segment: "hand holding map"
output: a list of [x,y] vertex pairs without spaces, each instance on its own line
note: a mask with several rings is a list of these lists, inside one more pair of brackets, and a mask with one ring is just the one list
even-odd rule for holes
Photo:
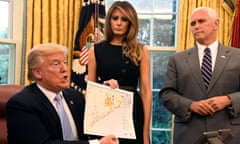
[[133,108],[133,93],[125,90],[117,89],[111,89],[110,87],[100,84],[94,82],[88,81],[87,85],[86,94],[86,102],[84,120],[84,133],[105,136],[111,134],[113,134],[118,137],[121,138],[136,139],[132,116]]

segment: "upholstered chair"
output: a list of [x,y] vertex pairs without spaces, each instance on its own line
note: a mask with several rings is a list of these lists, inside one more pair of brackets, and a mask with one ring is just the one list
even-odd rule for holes
[[19,85],[9,84],[0,84],[0,144],[7,144],[7,134],[6,117],[6,104],[10,97],[12,96],[16,93],[23,89],[23,86]]

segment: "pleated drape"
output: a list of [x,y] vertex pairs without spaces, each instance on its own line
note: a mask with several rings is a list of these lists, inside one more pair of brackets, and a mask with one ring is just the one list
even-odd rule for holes
[[[78,26],[79,16],[82,4],[82,0],[27,0],[27,25],[26,48],[26,54],[28,54],[29,50],[34,46],[38,44],[43,43],[51,42],[61,44],[69,48],[69,55],[68,59],[71,63],[71,52],[73,48],[75,33],[77,32]],[[25,84],[29,83],[27,79],[27,67],[25,67]],[[27,59],[25,57],[26,61],[27,63]],[[69,66],[69,71],[71,69]]]
[[[190,29],[190,17],[192,10],[198,7],[203,6],[210,7],[214,9],[218,12],[220,20],[219,30],[218,31],[217,35],[218,39],[222,44],[226,45],[230,45],[231,27],[232,26],[233,12],[227,10],[223,7],[224,1],[225,0],[181,0],[180,3],[180,11],[178,24],[178,28],[177,47],[177,51],[180,51],[184,50],[193,46],[195,42]],[[235,2],[236,4],[236,0],[232,0],[234,4]]]
[[237,1],[237,6],[236,6],[234,15],[232,28],[231,33],[232,31],[231,36],[231,46],[236,48],[240,48],[240,0]]

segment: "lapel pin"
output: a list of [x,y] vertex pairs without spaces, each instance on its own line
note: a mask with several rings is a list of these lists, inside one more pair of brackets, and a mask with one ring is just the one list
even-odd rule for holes
[[73,101],[71,100],[70,99],[70,104],[74,105],[73,104]]
[[221,55],[221,58],[225,58],[227,57],[223,55],[222,57]]

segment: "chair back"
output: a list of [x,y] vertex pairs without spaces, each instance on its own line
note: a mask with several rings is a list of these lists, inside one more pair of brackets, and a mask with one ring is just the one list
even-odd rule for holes
[[0,84],[0,144],[7,144],[7,133],[6,116],[6,104],[7,102],[10,98],[12,96],[24,88],[22,87],[24,86],[12,84]]

